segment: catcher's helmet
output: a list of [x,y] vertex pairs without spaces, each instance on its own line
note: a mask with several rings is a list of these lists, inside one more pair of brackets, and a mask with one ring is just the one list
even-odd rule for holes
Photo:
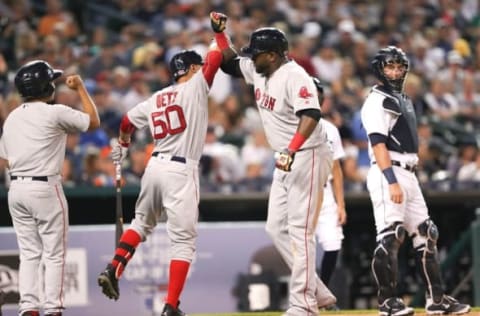
[[[405,53],[401,49],[394,46],[389,46],[379,50],[373,59],[371,63],[375,76],[388,88],[396,92],[401,92],[403,88],[403,84],[406,76],[409,69],[409,61]],[[384,69],[385,65],[392,63],[397,63],[401,64],[405,66],[405,70],[404,75],[397,79],[391,79],[386,77],[384,73]]]
[[280,30],[276,28],[270,27],[264,27],[256,30],[251,34],[250,41],[249,45],[241,49],[242,53],[254,57],[259,54],[265,52],[275,52],[281,56],[285,56],[288,49],[288,42],[285,33]]
[[63,71],[57,69],[53,69],[47,61],[39,60],[36,60],[29,62],[21,67],[16,74],[14,81],[16,88],[21,96],[26,99],[33,99],[46,97],[51,95],[54,91],[55,87],[52,82],[62,75]]
[[170,62],[170,68],[174,78],[176,80],[187,73],[190,66],[193,65],[203,65],[203,61],[201,56],[193,50],[183,50],[173,56]]

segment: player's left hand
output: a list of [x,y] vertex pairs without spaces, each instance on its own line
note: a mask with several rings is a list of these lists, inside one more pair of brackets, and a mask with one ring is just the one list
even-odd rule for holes
[[226,27],[227,16],[224,14],[217,12],[211,12],[210,15],[211,26],[214,32],[216,33],[220,33],[224,31]]
[[295,153],[287,150],[282,152],[277,152],[275,155],[275,167],[279,169],[287,172],[291,171],[291,167],[293,163],[294,159]]
[[83,81],[79,75],[71,75],[66,78],[66,82],[65,82],[68,87],[73,90],[77,90],[82,84],[83,86]]

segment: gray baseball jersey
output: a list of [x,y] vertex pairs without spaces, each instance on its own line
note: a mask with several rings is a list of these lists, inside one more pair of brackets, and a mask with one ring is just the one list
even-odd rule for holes
[[129,119],[134,126],[141,128],[148,126],[154,140],[154,153],[149,162],[142,178],[141,189],[135,208],[135,217],[130,227],[140,234],[144,240],[152,231],[162,211],[166,212],[168,218],[167,231],[172,241],[170,258],[189,261],[193,260],[195,250],[196,224],[198,220],[199,187],[198,164],[204,146],[208,120],[208,114],[207,101],[209,86],[202,71],[198,71],[189,81],[173,85],[155,93],[152,97],[136,106],[127,113]]
[[187,82],[173,85],[155,93],[150,98],[136,106],[127,113],[129,119],[132,124],[139,129],[148,126],[154,141],[154,151],[165,154],[176,155],[198,161],[202,154],[207,127],[208,119],[208,109],[204,106],[207,102],[209,87],[203,74],[200,70],[192,79]]
[[[341,242],[344,238],[342,226],[338,224],[337,204],[335,198],[332,186],[332,175],[330,175],[324,190],[323,197],[323,201],[318,219],[316,231],[318,242],[321,244],[324,251],[330,251],[339,250],[341,247]],[[345,153],[339,132],[336,126],[330,122],[322,119],[327,135],[328,140],[333,150],[333,161],[345,158]]]
[[[333,296],[316,275],[315,268],[315,226],[318,214],[317,204],[322,199],[319,195],[330,173],[332,165],[332,155],[323,125],[320,121],[315,130],[295,155],[291,172],[286,172],[276,169],[274,173],[269,199],[268,212],[266,228],[278,250],[292,271],[290,283],[290,305],[286,315],[303,315],[311,313],[318,313],[318,306],[322,300]],[[276,70],[268,79],[257,73],[252,60],[247,58],[240,58],[239,66],[247,84],[253,85],[257,105],[268,141],[274,150],[281,151],[286,149],[297,130],[300,121],[295,112],[306,109],[320,109],[316,88],[310,76],[295,61],[289,61]]]
[[64,284],[64,260],[66,253],[68,225],[68,205],[62,188],[60,173],[64,158],[67,133],[86,131],[90,121],[88,115],[63,105],[51,105],[41,102],[23,103],[10,113],[5,122],[3,135],[0,141],[0,153],[2,158],[8,160],[10,168],[11,182],[8,194],[9,209],[20,249],[20,275],[27,276],[19,279],[19,287],[23,297],[29,298],[20,301],[19,308],[20,312],[27,310],[37,310],[42,306],[39,295],[38,270],[42,259],[45,267],[45,278],[51,282],[45,283],[45,300],[43,307],[46,312],[54,312],[63,310]]

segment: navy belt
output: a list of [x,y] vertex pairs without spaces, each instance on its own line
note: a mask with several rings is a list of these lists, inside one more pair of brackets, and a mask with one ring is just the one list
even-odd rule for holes
[[[173,161],[179,162],[182,163],[186,163],[186,158],[178,156],[170,156],[170,160]],[[155,157],[156,157],[161,154],[158,152],[153,152],[152,156]]]
[[[416,172],[417,168],[417,166],[415,165],[409,165],[405,163],[399,162],[401,161],[391,160],[391,164],[394,166],[397,166],[402,168],[413,173],[414,172]],[[374,164],[376,164],[376,162],[371,163]]]
[[48,182],[48,177],[46,176],[18,176],[12,175],[11,178],[11,180],[24,179],[30,179],[34,181],[39,181]]

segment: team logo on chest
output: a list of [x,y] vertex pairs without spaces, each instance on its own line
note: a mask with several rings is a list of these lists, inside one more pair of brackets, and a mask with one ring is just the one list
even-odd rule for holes
[[276,100],[276,99],[269,95],[265,93],[262,94],[262,93],[258,87],[255,91],[255,98],[257,102],[258,106],[265,108],[271,111],[273,111],[275,106]]

